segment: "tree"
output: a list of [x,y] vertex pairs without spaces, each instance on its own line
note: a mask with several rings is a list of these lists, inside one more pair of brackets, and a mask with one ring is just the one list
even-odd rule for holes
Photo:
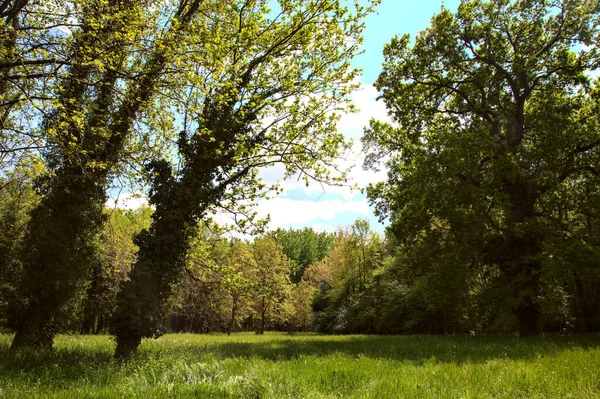
[[117,354],[124,355],[136,349],[143,337],[158,337],[163,331],[168,299],[175,283],[185,268],[185,254],[189,247],[191,227],[217,208],[233,211],[237,216],[247,210],[243,203],[266,194],[268,188],[258,180],[258,168],[280,162],[286,165],[286,177],[299,173],[306,179],[312,178],[334,182],[344,177],[331,174],[336,155],[346,147],[343,136],[334,129],[339,115],[329,111],[343,111],[349,108],[348,94],[355,86],[356,71],[350,67],[349,60],[357,53],[364,17],[372,8],[357,6],[351,10],[334,0],[280,1],[280,11],[269,16],[267,2],[231,1],[211,13],[203,14],[212,31],[206,35],[203,57],[186,60],[197,65],[197,91],[185,92],[188,114],[187,123],[181,131],[178,146],[181,161],[177,170],[164,159],[149,163],[151,182],[150,201],[156,208],[150,229],[136,237],[140,250],[130,279],[120,294],[119,309],[112,326],[117,339]]
[[300,230],[291,229],[287,230],[279,228],[272,233],[276,241],[282,246],[282,250],[286,255],[294,264],[290,278],[293,283],[299,283],[302,278],[304,272],[309,266],[322,260],[332,248],[334,240],[333,235],[326,232],[315,232],[312,228],[306,227]]
[[22,272],[22,266],[20,262],[20,255],[30,211],[37,203],[39,199],[33,187],[33,181],[38,175],[43,173],[43,166],[39,158],[33,157],[32,159],[22,158],[17,166],[12,172],[7,174],[4,179],[0,179],[0,320],[0,324],[5,325],[8,314],[8,303],[14,297]]
[[288,331],[293,332],[298,330],[305,331],[311,331],[312,325],[312,301],[314,296],[317,291],[308,281],[304,280],[292,285],[290,302],[293,308],[293,312],[290,318]]
[[338,231],[334,248],[329,253],[324,264],[307,272],[307,279],[313,279],[319,274],[330,277],[318,284],[319,291],[314,298],[313,307],[315,314],[315,330],[322,332],[349,333],[374,333],[380,308],[380,288],[378,284],[378,278],[384,257],[383,242],[379,236],[371,230],[367,221],[359,219],[348,229]]
[[171,312],[171,321],[176,317],[175,324],[180,326],[183,322],[187,324],[186,331],[199,331],[204,332],[224,329],[229,334],[234,330],[241,320],[248,316],[249,310],[247,304],[251,288],[249,279],[252,271],[256,266],[251,252],[243,242],[230,243],[222,237],[220,228],[214,224],[209,228],[205,225],[201,224],[198,235],[193,238],[188,256],[188,265],[186,272],[175,293]]
[[254,307],[259,319],[259,324],[256,330],[257,334],[264,334],[266,324],[267,320],[276,320],[282,322],[287,322],[287,307],[283,307],[290,294],[291,285],[289,280],[290,262],[274,239],[267,237],[258,238],[254,241],[253,254],[256,266],[252,274],[252,285],[254,301]]
[[229,335],[235,328],[239,320],[248,313],[245,309],[248,305],[247,303],[252,292],[252,272],[256,270],[257,266],[252,254],[244,243],[238,242],[231,247],[229,252],[226,264],[223,271],[222,282],[222,288],[228,295],[230,300],[229,305],[230,315],[227,325],[227,334]]
[[[23,265],[24,277],[18,291],[18,300],[12,305],[14,318],[12,322],[17,331],[11,347],[51,347],[55,335],[79,308],[91,275],[91,266],[96,255],[95,239],[105,220],[102,213],[108,185],[119,171],[126,168],[120,162],[136,158],[125,156],[132,152],[143,158],[143,148],[152,149],[150,132],[158,133],[166,129],[173,114],[165,103],[171,96],[156,96],[162,90],[177,90],[189,81],[184,78],[190,73],[179,57],[188,52],[188,46],[204,34],[206,26],[194,26],[194,18],[204,1],[200,0],[158,3],[156,7],[146,7],[146,2],[141,0],[112,1],[87,0],[62,4],[69,12],[60,15],[68,19],[61,23],[70,27],[65,47],[60,49],[68,55],[67,72],[53,76],[53,93],[44,87],[44,93],[57,95],[50,112],[42,114],[40,129],[47,144],[44,154],[49,172],[37,185],[42,199],[32,213],[24,245]],[[163,105],[156,108],[162,110],[162,117],[153,113],[151,104],[162,99]],[[43,5],[36,2],[37,12],[44,12]],[[208,1],[208,9],[215,5]]]
[[[514,316],[517,330],[523,335],[535,334],[541,328],[543,279],[545,248],[557,225],[552,221],[560,206],[554,199],[561,193],[570,195],[598,178],[599,137],[597,106],[586,72],[599,67],[599,3],[572,0],[558,1],[533,0],[517,1],[494,0],[490,1],[462,1],[455,15],[444,9],[432,19],[431,27],[420,33],[412,45],[408,36],[396,37],[384,50],[384,68],[376,83],[393,118],[394,125],[373,121],[365,132],[364,145],[369,154],[366,166],[377,167],[377,162],[387,156],[388,181],[369,188],[368,192],[381,217],[391,216],[390,232],[398,241],[413,276],[413,285],[419,278],[424,284],[450,275],[455,283],[449,292],[472,293],[484,301],[478,311],[481,318],[496,319],[505,311]],[[461,313],[459,304],[471,301],[464,297],[451,312]],[[581,210],[572,208],[568,213],[577,215]]]
[[91,282],[86,292],[86,297],[82,307],[83,314],[81,332],[85,334],[100,333],[107,330],[109,320],[116,307],[116,297],[120,284],[127,279],[132,265],[135,260],[137,249],[133,242],[134,235],[149,226],[152,209],[146,206],[135,210],[125,210],[118,208],[104,210],[107,215],[107,221],[98,239],[98,256],[93,265]]

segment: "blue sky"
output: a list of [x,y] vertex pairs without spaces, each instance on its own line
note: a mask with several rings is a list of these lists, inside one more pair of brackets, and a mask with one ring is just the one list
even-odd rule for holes
[[[341,132],[354,140],[356,152],[360,154],[360,137],[364,127],[372,117],[384,120],[387,116],[385,108],[381,102],[376,101],[378,93],[372,85],[380,73],[383,60],[382,52],[384,44],[389,43],[393,36],[408,33],[412,36],[429,26],[430,20],[435,13],[439,12],[442,4],[454,12],[460,1],[423,0],[418,2],[402,0],[383,0],[375,13],[367,17],[364,35],[364,53],[354,60],[354,65],[363,69],[361,88],[353,97],[357,106],[361,109],[360,113],[343,118],[338,126]],[[331,187],[312,184],[307,188],[302,183],[291,180],[284,183],[285,192],[276,198],[259,202],[258,210],[260,215],[271,214],[271,227],[297,228],[308,226],[321,230],[333,231],[340,227],[348,226],[358,218],[368,218],[373,229],[380,232],[384,230],[384,225],[378,222],[367,202],[365,193],[353,192],[347,188]],[[357,156],[351,178],[361,186],[380,180],[385,179],[385,172],[375,173],[362,170],[362,159]],[[277,170],[268,172],[266,178],[270,179],[269,173],[277,174]]]
[[[404,0],[382,0],[375,13],[367,17],[364,35],[364,53],[354,60],[354,65],[363,69],[361,88],[351,97],[361,112],[343,117],[338,125],[338,129],[354,142],[354,158],[352,162],[355,166],[350,175],[350,180],[363,187],[370,183],[386,179],[385,170],[378,173],[363,170],[360,148],[360,136],[371,118],[382,120],[387,119],[387,112],[382,103],[376,100],[378,94],[373,85],[380,72],[383,59],[382,52],[385,43],[389,43],[393,36],[408,33],[412,36],[429,26],[431,17],[440,10],[442,5],[454,12],[459,4],[459,0],[422,0],[417,2]],[[322,186],[318,184],[312,184],[306,188],[303,182],[291,179],[282,183],[284,193],[274,198],[259,201],[257,209],[259,216],[264,217],[270,214],[270,228],[299,228],[307,226],[320,230],[334,231],[339,228],[351,225],[358,218],[365,218],[369,220],[372,228],[382,233],[384,226],[378,222],[367,202],[366,195],[348,188]],[[133,198],[127,193],[118,198],[118,206],[135,207],[144,202],[144,198]],[[268,182],[275,182],[282,174],[281,168],[274,167],[262,172],[261,176]],[[227,218],[222,219],[217,217],[218,222],[226,223],[231,221]]]

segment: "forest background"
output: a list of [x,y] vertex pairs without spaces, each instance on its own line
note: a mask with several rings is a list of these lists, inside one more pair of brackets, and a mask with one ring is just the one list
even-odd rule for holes
[[[282,164],[282,178],[342,186],[348,183],[347,165],[339,160],[353,149],[338,129],[339,117],[353,110],[352,94],[360,85],[353,60],[360,51],[365,20],[377,3],[350,5],[333,1],[281,1],[279,9],[269,9],[270,2],[182,0],[178,2],[126,1],[38,2],[5,0],[1,4],[2,149],[0,318],[5,327],[16,331],[13,347],[51,347],[57,332],[112,333],[117,339],[117,355],[128,355],[147,337],[158,337],[166,331],[311,330],[327,333],[514,333],[533,335],[545,331],[597,331],[600,327],[600,193],[600,97],[594,77],[600,63],[599,1],[463,1],[454,13],[443,7],[415,39],[397,35],[384,49],[383,69],[375,83],[389,114],[384,120],[372,119],[361,137],[366,169],[385,172],[385,180],[368,186],[367,195],[378,217],[390,220],[385,235],[373,232],[368,221],[360,219],[332,233],[303,229],[278,229],[246,241],[227,237],[214,216],[226,212],[244,232],[261,232],[265,226],[251,206],[283,186],[260,178],[261,168]],[[150,206],[128,211],[106,206],[107,195],[118,181],[145,189]]]

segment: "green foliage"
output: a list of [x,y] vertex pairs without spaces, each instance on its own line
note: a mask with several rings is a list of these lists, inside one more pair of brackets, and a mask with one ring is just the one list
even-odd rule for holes
[[[589,255],[597,253],[598,231],[586,227],[597,224],[598,174],[600,139],[597,89],[585,75],[600,65],[598,47],[600,32],[598,2],[568,1],[462,1],[455,16],[445,8],[432,19],[430,28],[418,34],[413,43],[408,36],[396,37],[384,48],[385,66],[376,84],[395,123],[372,121],[362,141],[369,154],[366,165],[375,168],[382,159],[389,169],[388,180],[367,189],[380,217],[390,216],[390,232],[397,264],[389,273],[389,280],[395,282],[405,330],[437,332],[476,331],[518,331],[524,335],[569,327],[581,296],[588,305],[596,294],[577,286],[580,273],[595,279],[598,264],[566,254],[581,245]],[[587,311],[583,319],[596,317]]]
[[265,1],[256,2],[253,7],[246,7],[244,2],[217,2],[198,15],[198,23],[207,29],[201,41],[204,46],[185,60],[195,70],[188,77],[194,90],[182,90],[186,112],[184,124],[177,143],[181,159],[176,170],[166,159],[157,159],[147,165],[151,184],[150,201],[156,208],[150,228],[135,238],[140,250],[129,281],[124,285],[111,331],[117,336],[118,352],[125,354],[136,347],[143,337],[155,337],[164,332],[163,325],[173,287],[185,269],[185,255],[189,248],[192,228],[216,208],[233,212],[242,227],[252,220],[247,203],[278,187],[267,187],[258,179],[258,168],[277,163],[285,164],[286,178],[300,171],[307,177],[339,183],[343,177],[331,170],[336,157],[347,145],[335,125],[340,116],[329,111],[351,110],[348,95],[355,86],[356,71],[350,67],[350,60],[358,51],[364,17],[372,8],[357,5],[351,10],[338,1],[281,2],[282,11],[272,17]]
[[255,262],[255,267],[249,280],[252,287],[252,294],[254,301],[253,307],[257,318],[257,334],[264,334],[267,323],[286,323],[292,310],[287,302],[290,296],[290,283],[289,276],[291,268],[291,263],[277,242],[273,238],[268,237],[258,238],[254,241],[253,250],[253,255]]
[[14,299],[19,280],[22,273],[22,266],[20,260],[23,242],[30,211],[35,207],[39,199],[34,190],[32,180],[44,170],[39,159],[35,158],[30,159],[22,158],[18,167],[13,171],[0,180],[0,328],[6,327],[6,322],[9,302]]
[[135,210],[105,209],[107,220],[99,237],[97,258],[93,266],[91,283],[87,289],[86,298],[83,304],[83,311],[81,333],[98,333],[106,331],[108,321],[115,310],[117,293],[121,283],[126,280],[136,256],[137,248],[133,242],[133,236],[149,226],[152,210],[148,207],[142,207]]
[[248,281],[250,269],[254,267],[254,260],[246,245],[240,242],[230,245],[219,233],[219,228],[215,226],[208,227],[202,224],[194,238],[188,256],[188,263],[186,271],[175,292],[170,311],[170,328],[174,331],[201,332],[232,331],[248,314],[248,308],[247,299],[250,288]]
[[321,261],[333,247],[334,239],[333,235],[326,232],[315,232],[312,228],[306,227],[302,229],[286,229],[279,228],[272,233],[273,237],[282,247],[283,252],[293,263],[292,272],[290,278],[293,283],[299,283],[305,271],[309,266]]
[[336,241],[334,247],[327,257],[323,266],[329,270],[327,279],[323,279],[319,282],[318,289],[313,301],[314,319],[313,323],[315,331],[330,333],[376,333],[379,316],[383,310],[381,306],[383,293],[380,287],[380,279],[385,255],[382,239],[375,233],[371,231],[367,221],[359,219],[351,227],[348,231],[339,231],[336,235]]

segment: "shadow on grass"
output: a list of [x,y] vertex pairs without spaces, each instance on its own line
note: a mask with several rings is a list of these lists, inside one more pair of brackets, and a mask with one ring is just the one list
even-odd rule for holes
[[365,336],[331,337],[323,336],[307,339],[292,337],[285,339],[269,339],[258,342],[234,342],[212,343],[197,347],[191,346],[181,349],[174,345],[164,350],[172,352],[176,356],[177,351],[185,351],[188,357],[195,350],[199,356],[210,352],[219,359],[228,358],[255,358],[278,361],[283,361],[306,356],[324,357],[338,354],[355,358],[363,357],[392,360],[420,364],[432,361],[448,363],[482,363],[497,359],[534,359],[540,356],[552,356],[561,351],[579,348],[585,350],[600,348],[600,334],[581,334],[576,335],[553,335],[542,337],[488,336],[475,337],[469,336],[441,336],[421,335],[399,336]]
[[212,340],[208,337],[170,335],[159,340],[146,342],[137,356],[125,362],[114,360],[112,356],[113,345],[108,343],[107,338],[70,337],[63,340],[55,351],[23,350],[15,352],[9,350],[10,339],[0,340],[0,379],[18,381],[29,385],[42,384],[62,388],[84,381],[96,385],[110,385],[112,377],[118,374],[125,375],[141,368],[153,368],[160,362],[167,370],[175,362],[197,362],[206,357],[221,359],[262,359],[276,361],[283,361],[305,357],[340,356],[354,358],[362,357],[391,360],[419,365],[432,362],[449,363],[482,363],[497,359],[535,359],[540,356],[552,356],[562,351],[575,349],[588,350],[600,348],[600,334],[585,334],[581,335],[552,335],[544,337],[521,338],[508,336],[493,337],[447,336],[429,336],[425,335],[393,336],[267,336],[245,342],[235,341],[236,336]]
[[0,379],[14,382],[19,381],[33,385],[50,382],[54,385],[59,387],[75,382],[91,378],[110,363],[115,363],[111,351],[106,348],[101,348],[74,346],[52,350],[42,349],[24,349],[13,351],[9,350],[11,339],[0,340]]

